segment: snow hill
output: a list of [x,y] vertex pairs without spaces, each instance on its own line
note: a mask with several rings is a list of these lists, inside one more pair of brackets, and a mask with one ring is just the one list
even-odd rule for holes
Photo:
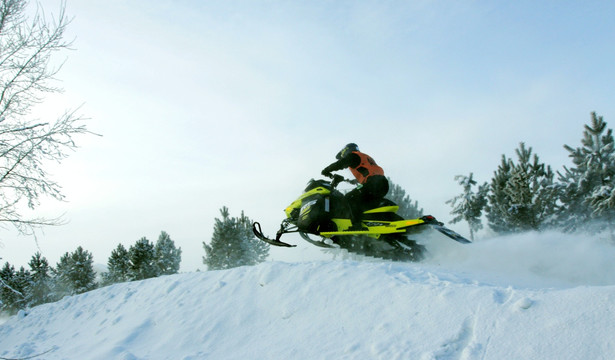
[[274,262],[222,271],[196,272],[115,285],[34,308],[11,318],[0,326],[0,358],[22,358],[44,353],[41,359],[437,359],[615,359],[615,247],[596,241],[555,234],[529,234],[479,242],[465,246],[439,239],[428,244],[433,257],[419,264],[337,259],[296,263]]

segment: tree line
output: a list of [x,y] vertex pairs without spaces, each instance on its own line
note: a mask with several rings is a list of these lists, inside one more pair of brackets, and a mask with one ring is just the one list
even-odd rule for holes
[[472,239],[476,232],[484,228],[483,223],[486,217],[488,228],[499,235],[534,230],[556,229],[568,232],[583,231],[594,233],[608,231],[612,240],[615,221],[615,144],[612,131],[602,117],[592,111],[590,122],[585,125],[580,147],[564,145],[572,164],[555,173],[550,166],[541,162],[537,154],[522,142],[515,151],[516,159],[509,158],[504,154],[490,182],[477,183],[472,172],[468,175],[459,175],[455,178],[463,189],[462,193],[446,202],[452,206],[453,223],[464,221],[468,223]]
[[[452,222],[467,221],[472,239],[483,226],[484,217],[491,231],[502,234],[534,230],[557,229],[568,231],[584,231],[598,232],[610,229],[612,235],[615,219],[615,141],[603,118],[592,112],[590,124],[585,125],[580,147],[564,146],[573,162],[556,173],[523,143],[515,150],[516,160],[504,155],[490,182],[478,183],[471,172],[468,176],[460,175],[455,178],[463,190],[461,194],[448,201],[455,216]],[[82,293],[101,286],[128,281],[140,280],[179,272],[182,248],[176,248],[169,235],[163,231],[155,244],[143,237],[127,250],[121,243],[112,252],[107,263],[107,270],[97,282],[91,253],[80,247],[73,252],[64,254],[54,269],[40,253],[35,254],[29,263],[29,271],[23,267],[17,270],[7,262],[0,272],[0,311],[13,313],[20,309],[60,299],[64,296]],[[239,217],[231,217],[227,206],[220,209],[221,218],[215,218],[213,237],[209,243],[203,242],[204,251],[203,262],[209,270],[218,270],[261,263],[269,256],[269,245],[256,239],[252,231],[252,221],[242,212]],[[391,183],[387,197],[400,206],[399,214],[407,219],[421,216],[423,211],[398,184]]]
[[59,300],[65,296],[80,294],[104,286],[116,283],[150,278],[177,273],[181,262],[181,248],[177,248],[169,235],[163,231],[155,243],[150,242],[147,238],[143,237],[127,249],[120,243],[112,252],[107,263],[108,270],[98,278],[93,266],[93,254],[80,246],[74,251],[65,253],[55,267],[50,266],[48,260],[39,252],[32,256],[27,269],[23,266],[16,270],[14,266],[6,262],[0,271],[0,313],[14,314],[19,310]]
[[[179,273],[182,249],[177,247],[169,234],[162,231],[156,243],[151,242],[144,236],[127,249],[120,243],[112,252],[107,262],[107,270],[98,277],[93,267],[93,257],[91,253],[80,246],[73,252],[64,254],[54,268],[40,252],[33,255],[27,269],[23,266],[16,270],[14,266],[6,262],[0,271],[0,313],[14,314],[19,310],[59,300],[65,296],[79,294],[101,287],[117,283],[140,280]],[[269,245],[256,239],[252,231],[252,221],[242,212],[240,217],[231,217],[228,208],[224,207],[220,210],[222,217],[215,219],[214,230],[210,243],[203,242],[205,254],[203,262],[209,270],[227,269],[247,265],[255,265],[266,260],[269,254]]]
[[[79,294],[101,287],[117,283],[140,280],[179,273],[182,249],[177,247],[169,234],[162,231],[156,243],[151,242],[144,236],[127,249],[121,243],[112,251],[107,263],[107,271],[102,273],[98,278],[93,266],[93,257],[91,253],[80,246],[73,252],[64,254],[54,268],[48,261],[40,252],[33,255],[27,269],[23,266],[16,270],[14,266],[6,262],[0,271],[0,313],[14,314],[19,310],[59,300],[65,296]],[[220,209],[221,217],[215,219],[213,236],[209,243],[203,242],[204,251],[203,262],[209,270],[218,270],[257,264],[265,261],[269,254],[269,245],[256,239],[252,231],[252,221],[242,212],[240,217],[232,217],[227,207]]]

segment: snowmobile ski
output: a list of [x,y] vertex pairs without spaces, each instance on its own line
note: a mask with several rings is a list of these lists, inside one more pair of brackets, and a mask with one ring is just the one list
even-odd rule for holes
[[467,244],[471,243],[472,242],[454,231],[445,227],[441,225],[432,225],[433,228],[438,231],[450,238],[460,243]]
[[284,242],[281,242],[279,239],[283,233],[279,231],[276,235],[276,239],[274,240],[268,238],[264,235],[263,235],[260,224],[261,223],[255,222],[253,224],[253,232],[257,238],[265,242],[275,246],[286,247],[296,247],[296,245],[292,245]]

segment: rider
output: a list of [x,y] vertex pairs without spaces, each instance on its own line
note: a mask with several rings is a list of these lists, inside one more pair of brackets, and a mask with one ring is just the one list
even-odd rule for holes
[[346,194],[345,196],[351,208],[351,219],[352,225],[348,230],[362,230],[361,217],[363,212],[371,207],[377,206],[387,193],[389,189],[389,184],[382,168],[368,155],[359,151],[357,144],[353,143],[348,143],[336,156],[337,161],[329,165],[322,171],[322,175],[332,177],[331,172],[349,168],[357,180],[361,185]]

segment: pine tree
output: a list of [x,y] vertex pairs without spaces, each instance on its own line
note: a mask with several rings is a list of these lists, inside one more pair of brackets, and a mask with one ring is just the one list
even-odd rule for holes
[[513,162],[504,155],[502,155],[502,159],[500,164],[495,172],[490,184],[488,195],[487,194],[488,202],[485,208],[489,226],[492,230],[498,233],[508,232],[509,228],[507,223],[506,216],[502,216],[502,214],[507,214],[508,212],[510,201],[505,190],[508,182],[511,177],[512,170],[514,166]]
[[181,261],[181,248],[176,248],[174,242],[166,232],[162,231],[155,245],[155,256],[159,275],[169,275],[178,273]]
[[469,176],[458,175],[455,178],[463,188],[463,193],[446,202],[453,207],[451,214],[456,215],[450,223],[456,223],[462,220],[466,221],[469,225],[471,240],[474,241],[474,234],[478,231],[483,228],[481,217],[484,209],[487,203],[488,185],[486,182],[478,187],[476,193],[472,187],[478,184],[473,178],[473,173],[470,173]]
[[147,238],[143,237],[135,243],[135,245],[131,246],[128,253],[129,263],[129,276],[131,280],[141,280],[151,278],[158,276],[158,269],[156,261],[154,246]]
[[[615,156],[614,141],[612,130],[607,128],[607,123],[593,111],[591,117],[591,124],[585,125],[581,147],[574,148],[564,144],[574,165],[570,168],[564,167],[563,173],[558,173],[561,205],[558,214],[565,229],[571,231],[579,229],[598,231],[604,228],[605,223],[612,227],[615,217]],[[597,222],[591,220],[602,220]]]
[[16,314],[18,310],[25,309],[28,305],[28,301],[27,287],[30,280],[30,274],[22,267],[16,272],[14,267],[7,262],[0,271],[0,313],[4,312],[10,315]]
[[13,285],[12,283],[13,288],[17,290],[23,294],[23,297],[20,297],[16,305],[20,309],[25,309],[30,306],[30,302],[31,296],[29,291],[32,281],[31,273],[22,266],[15,274],[15,279]]
[[406,195],[406,191],[402,187],[398,185],[393,183],[390,178],[386,178],[389,180],[389,191],[386,196],[386,198],[392,201],[400,207],[396,213],[406,219],[412,219],[421,217],[423,214],[423,209],[418,207],[418,201],[412,201],[409,195]]
[[91,253],[80,246],[72,253],[65,253],[61,258],[54,271],[56,275],[56,283],[59,293],[65,295],[73,295],[83,293],[95,289],[96,287],[95,279],[96,275],[93,266],[93,257]]
[[51,274],[52,270],[46,258],[42,256],[40,252],[37,252],[31,259],[29,263],[31,278],[31,282],[28,291],[30,307],[51,302],[55,300],[52,287],[52,279]]
[[106,286],[111,284],[125,282],[130,280],[130,276],[129,272],[130,264],[129,253],[124,246],[120,243],[112,252],[107,262],[107,272],[103,274],[103,281]]
[[245,216],[244,212],[242,211],[239,221],[239,228],[243,234],[241,236],[245,260],[244,265],[256,265],[265,261],[269,254],[269,244],[259,240],[254,235],[252,227],[252,220]]
[[23,296],[23,294],[12,288],[10,284],[12,283],[15,275],[15,269],[10,263],[6,262],[0,271],[0,313],[6,312],[8,313],[12,313],[12,304],[14,303],[17,296]]
[[227,269],[245,265],[254,265],[264,261],[268,255],[269,249],[269,245],[265,243],[258,241],[253,234],[250,219],[242,213],[240,218],[230,218],[228,208],[224,207],[221,210],[222,219],[215,218],[214,233],[210,245],[204,242],[203,243],[206,255],[203,259],[204,264],[207,265],[209,270]]
[[518,163],[514,162],[503,155],[502,162],[492,180],[488,197],[487,216],[490,226],[494,231],[502,233],[544,229],[553,225],[557,193],[553,181],[554,174],[549,166],[539,162],[538,156],[532,153],[532,147],[526,148],[524,143],[520,143],[520,147],[516,151]]

